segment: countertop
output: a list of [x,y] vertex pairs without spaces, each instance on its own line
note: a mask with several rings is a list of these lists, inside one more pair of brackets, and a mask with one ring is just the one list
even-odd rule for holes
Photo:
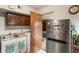
[[31,33],[29,32],[25,32],[27,33],[19,34],[18,35],[18,36],[13,35],[15,34],[7,35],[9,34],[1,35],[0,36],[0,40],[4,40],[15,39],[23,37],[27,37],[28,33]]

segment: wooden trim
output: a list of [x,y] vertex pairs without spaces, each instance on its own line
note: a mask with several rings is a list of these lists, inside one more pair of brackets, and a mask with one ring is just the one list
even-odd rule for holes
[[[30,43],[31,47],[31,52],[35,52],[34,53],[40,50],[41,48],[42,50],[42,19],[41,15],[37,13],[31,12],[31,45]],[[36,23],[37,25],[35,25]],[[37,24],[37,23],[38,23],[39,24]]]

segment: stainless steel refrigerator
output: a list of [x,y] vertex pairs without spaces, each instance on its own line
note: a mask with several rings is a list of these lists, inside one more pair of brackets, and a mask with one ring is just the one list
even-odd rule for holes
[[71,37],[70,24],[70,20],[68,19],[64,19],[60,20],[47,20],[46,23],[46,35],[47,39],[46,44],[46,52],[49,53],[66,53],[71,52]]

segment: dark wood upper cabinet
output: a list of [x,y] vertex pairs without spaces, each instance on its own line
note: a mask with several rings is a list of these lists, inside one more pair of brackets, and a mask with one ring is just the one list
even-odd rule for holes
[[22,26],[22,25],[27,26],[25,25],[29,26],[30,24],[30,16],[26,16],[20,15],[19,18],[19,25]]
[[21,15],[12,13],[7,13],[6,16],[6,25],[15,26],[30,26],[30,16],[25,15]]
[[25,23],[26,21],[24,16],[20,16],[19,19],[20,17],[19,22],[20,27],[21,25],[25,25]]
[[8,25],[18,25],[19,23],[19,16],[15,14],[7,14],[7,20],[6,18],[7,24]]
[[46,31],[46,20],[44,20],[42,21],[43,27],[42,25],[43,31]]
[[26,18],[25,16],[25,22],[26,20],[25,25],[30,25],[30,20],[29,22],[30,18],[28,15]]

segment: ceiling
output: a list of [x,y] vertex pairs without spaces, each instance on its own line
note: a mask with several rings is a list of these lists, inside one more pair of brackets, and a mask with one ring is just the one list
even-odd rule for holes
[[47,5],[28,5],[28,6],[38,10],[42,8],[49,6]]

